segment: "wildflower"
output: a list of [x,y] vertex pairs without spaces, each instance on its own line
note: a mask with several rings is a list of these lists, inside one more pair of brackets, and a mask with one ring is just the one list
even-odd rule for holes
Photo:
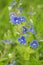
[[23,28],[22,32],[25,34],[28,30],[25,26],[21,27]]
[[32,28],[28,28],[30,29],[28,30],[34,34],[35,34],[35,32],[34,28],[30,27]]
[[13,6],[17,4],[17,3],[18,2],[14,1],[11,3],[10,4],[8,7],[9,10],[11,10]]
[[8,65],[10,64],[5,64]]
[[20,9],[19,7],[20,13],[21,13],[23,9],[22,8],[21,6]]
[[10,41],[6,40],[2,40],[3,43],[8,43]]
[[20,43],[21,44],[25,44],[26,42],[26,40],[24,36],[20,36],[22,37],[18,38],[18,40]]
[[12,1],[12,5],[16,5],[17,3],[15,0],[13,3]]
[[29,15],[35,15],[37,13],[35,12],[28,12]]
[[10,20],[11,20],[11,22],[15,24],[16,26],[16,24],[20,24],[21,22],[20,23],[20,18],[16,16],[12,16]]
[[15,43],[11,40],[2,40],[3,43],[13,44]]
[[14,60],[13,65],[16,65],[16,61],[15,62]]
[[23,15],[21,18],[21,22],[24,22],[25,21],[25,17]]
[[17,4],[17,3],[18,2],[14,1],[9,5],[13,6]]
[[14,20],[14,24],[20,24],[20,23],[19,19],[21,18],[15,17]]
[[34,40],[30,43],[30,47],[34,48],[34,49],[38,47],[39,45],[39,43],[35,40]]
[[10,19],[10,21],[16,25],[16,24],[20,24],[20,23],[25,21],[25,19],[26,18],[22,17],[17,16],[19,17],[12,15],[14,14],[11,14]]

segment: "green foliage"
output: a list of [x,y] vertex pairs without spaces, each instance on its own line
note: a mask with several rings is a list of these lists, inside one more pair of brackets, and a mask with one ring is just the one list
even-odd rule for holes
[[[12,60],[16,60],[17,64],[18,65],[43,65],[43,46],[43,42],[40,42],[40,39],[43,39],[43,0],[42,1],[38,0],[15,0],[17,1],[17,5],[10,11],[9,12],[8,7],[12,1],[13,0],[0,0],[0,65],[5,65],[10,62],[11,63],[14,61]],[[25,16],[26,16],[26,22],[19,25],[15,25],[11,23],[10,24],[10,20],[9,13],[13,11],[14,11],[15,8],[15,13],[18,15],[17,13],[18,9],[16,12],[16,8],[17,8],[21,7],[19,5],[20,1],[22,4],[23,11],[22,14],[19,14],[19,16],[23,16],[21,15]],[[29,27],[29,23],[31,22],[27,22],[30,20],[30,17],[33,21],[36,34],[34,36],[31,32],[27,33],[27,37],[24,33],[25,38],[26,36],[27,43],[26,44],[28,45],[20,45],[20,44],[17,39],[19,39],[17,38],[23,35],[21,29],[22,26],[25,25],[28,27]],[[40,44],[39,48],[35,49],[30,48],[29,44],[32,40],[36,39],[39,43]],[[4,40],[11,40],[12,38],[12,40],[14,43],[15,44],[11,44],[7,43],[5,44],[1,41]],[[26,13],[31,11],[34,12],[35,10],[36,14],[32,16],[31,16],[28,14]],[[39,58],[40,58],[40,52],[42,54],[41,58],[42,57],[41,61]],[[38,5],[42,5],[42,8],[39,7],[38,9]],[[16,32],[19,32],[19,34],[16,34]],[[37,37],[40,36],[40,38]],[[10,56],[8,55],[11,54]]]

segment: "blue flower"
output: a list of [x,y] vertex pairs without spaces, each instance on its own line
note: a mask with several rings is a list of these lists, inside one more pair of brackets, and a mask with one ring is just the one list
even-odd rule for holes
[[20,24],[20,23],[19,19],[21,18],[15,17],[14,18],[14,22],[12,23],[16,24]]
[[16,25],[16,24],[20,24],[20,23],[25,21],[25,18],[23,17],[19,17],[18,15],[18,17],[11,14],[10,19],[10,21]]
[[22,7],[19,8],[21,14],[22,11]]
[[13,22],[14,22],[14,19],[15,17],[13,13],[10,13],[10,21]]
[[16,25],[16,24],[20,24],[21,22],[20,21],[20,17],[14,16],[12,16],[10,20],[10,21]]
[[24,22],[25,21],[25,17],[23,15],[21,18],[21,22]]
[[24,36],[20,36],[22,37],[18,38],[18,40],[20,43],[21,44],[25,44],[26,42],[26,40]]
[[8,65],[10,64],[5,64]]
[[17,3],[15,0],[13,3],[12,1],[12,5],[16,5]]
[[14,42],[11,38],[11,40],[3,40],[1,41],[5,44],[6,43],[10,44],[14,44]]
[[3,43],[8,43],[10,41],[6,40],[2,40]]
[[35,12],[26,12],[30,15],[35,15],[37,13]]
[[14,60],[13,65],[16,65],[16,61],[15,62]]
[[22,32],[25,34],[28,30],[25,26],[21,27],[23,28]]
[[35,32],[34,28],[30,27],[32,28],[28,28],[30,29],[28,30],[34,34],[35,34]]
[[30,47],[34,48],[34,49],[38,47],[39,45],[39,43],[35,40],[34,40],[30,43]]

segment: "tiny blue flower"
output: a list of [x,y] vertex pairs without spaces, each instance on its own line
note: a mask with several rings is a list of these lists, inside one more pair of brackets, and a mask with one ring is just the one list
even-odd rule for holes
[[24,22],[25,21],[25,17],[23,15],[21,18],[21,22]]
[[8,62],[6,65],[10,65]]
[[14,22],[14,20],[15,16],[12,14],[10,14],[10,21],[13,22]]
[[35,15],[37,13],[35,12],[28,12],[29,15]]
[[15,62],[14,60],[13,65],[16,65],[16,61]]
[[39,46],[39,42],[38,44],[37,40],[33,40],[30,44],[30,47],[34,48],[34,49],[38,47]]
[[17,16],[19,17],[12,15],[10,17],[10,21],[16,25],[16,24],[20,24],[20,23],[25,21],[25,19],[26,18],[22,17]]
[[26,42],[26,40],[24,36],[20,36],[22,37],[18,38],[18,40],[20,43],[21,44],[25,44]]
[[14,16],[13,15],[10,19],[10,21],[16,25],[16,24],[20,24],[21,22],[20,21],[20,17]]
[[10,64],[5,64],[8,65]]
[[30,29],[28,30],[34,34],[35,34],[35,32],[34,28],[30,27],[32,28],[28,28]]
[[22,11],[22,7],[19,8],[21,14]]
[[25,34],[27,31],[28,33],[28,27],[27,29],[24,25],[22,28],[23,28],[22,32]]
[[25,17],[23,16],[15,16],[13,11],[11,14],[10,12],[10,22],[14,23],[15,24],[20,24],[20,23],[25,21]]
[[10,64],[5,64],[8,65]]
[[21,17],[19,15],[18,20],[20,24],[21,22]]
[[16,24],[20,24],[19,18],[18,17],[14,17],[14,22],[12,23]]
[[16,5],[17,3],[18,2],[14,1],[10,4],[12,5]]
[[6,40],[2,40],[3,43],[8,43],[10,41]]

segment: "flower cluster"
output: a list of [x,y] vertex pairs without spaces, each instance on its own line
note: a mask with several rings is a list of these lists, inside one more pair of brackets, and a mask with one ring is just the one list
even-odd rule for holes
[[21,31],[25,34],[27,32],[32,32],[32,34],[35,34],[35,32],[34,28],[30,27],[30,28],[25,27],[27,26],[22,26],[23,30]]
[[[18,16],[14,15],[14,13],[10,15],[10,20],[14,25],[19,24],[26,21],[24,16]],[[28,32],[32,32],[30,33],[35,34],[35,29],[34,31],[33,22],[31,18],[30,21],[30,28],[25,27],[27,26],[22,26],[22,33],[25,34]],[[31,47],[33,48],[37,48],[39,46],[37,41],[35,40],[33,40],[30,44]],[[18,42],[20,42],[20,44],[25,44],[26,42],[25,36],[22,36],[18,38]],[[28,14],[33,15],[37,13],[34,12],[28,12]],[[22,7],[21,8],[20,6],[19,11],[22,12]]]
[[17,16],[11,15],[10,17],[10,21],[16,25],[17,24],[21,24],[19,23],[25,22],[25,17],[23,16],[19,17],[21,16]]

